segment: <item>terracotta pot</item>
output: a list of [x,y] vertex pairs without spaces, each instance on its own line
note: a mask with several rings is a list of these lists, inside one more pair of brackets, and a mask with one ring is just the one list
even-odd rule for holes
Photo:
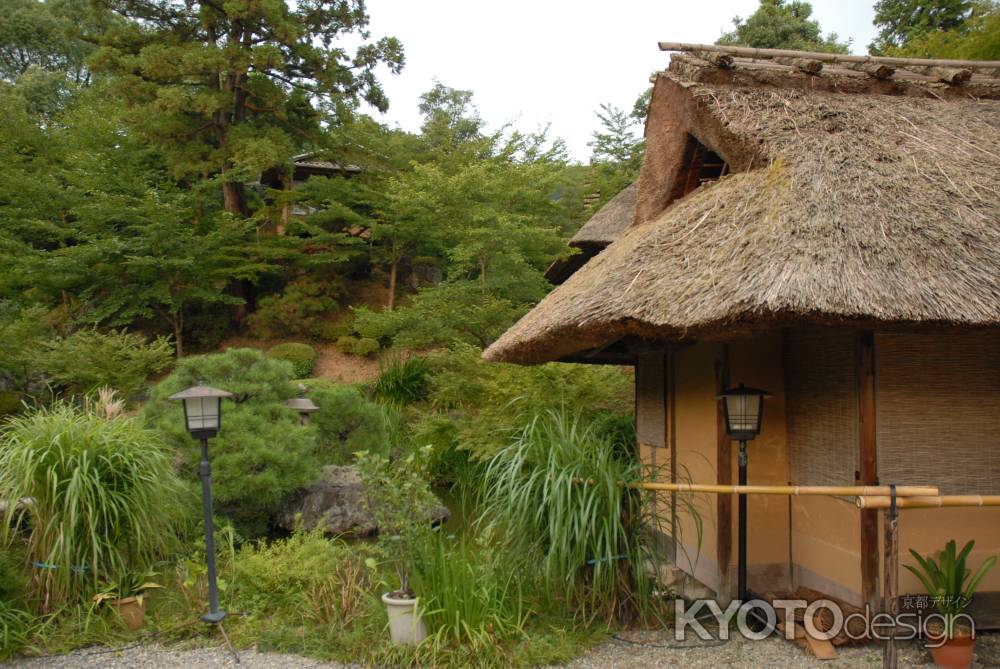
[[936,666],[942,669],[968,669],[972,666],[975,639],[970,635],[958,634],[942,642],[942,637],[928,636],[928,646]]
[[129,629],[136,630],[142,627],[144,620],[145,599],[140,600],[135,597],[126,598],[113,600],[109,602],[112,607],[114,607],[117,613],[125,623]]
[[387,608],[390,627],[390,635],[393,642],[398,645],[417,645],[426,638],[428,634],[425,623],[421,616],[417,606],[418,602],[417,598],[394,598],[391,593],[384,593],[381,599]]

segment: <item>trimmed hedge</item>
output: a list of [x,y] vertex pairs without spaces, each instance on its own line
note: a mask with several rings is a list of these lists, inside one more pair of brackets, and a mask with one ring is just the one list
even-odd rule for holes
[[273,346],[266,353],[267,357],[287,361],[293,364],[297,378],[306,378],[310,376],[316,362],[317,352],[312,346],[302,343],[289,342]]

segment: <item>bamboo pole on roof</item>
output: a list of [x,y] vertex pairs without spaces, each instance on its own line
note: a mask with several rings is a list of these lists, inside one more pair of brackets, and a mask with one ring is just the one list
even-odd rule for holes
[[979,69],[1000,68],[1000,61],[977,61],[946,59],[927,59],[875,56],[864,56],[819,52],[812,52],[781,49],[768,49],[748,47],[709,45],[675,42],[659,42],[659,50],[665,51],[700,52],[708,53],[712,52],[759,59],[788,58],[810,59],[832,63],[873,63],[903,67],[911,66]]
[[[955,507],[995,507],[1000,506],[1000,495],[947,495],[943,496],[913,496],[897,499],[897,507],[902,508],[932,508]],[[858,507],[864,509],[885,509],[891,507],[891,498],[887,496],[857,496],[856,503]]]

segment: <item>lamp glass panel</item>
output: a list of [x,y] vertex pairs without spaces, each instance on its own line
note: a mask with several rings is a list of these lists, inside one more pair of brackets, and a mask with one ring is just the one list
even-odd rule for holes
[[728,419],[730,432],[750,432],[755,433],[759,430],[757,424],[760,413],[760,404],[764,399],[759,395],[751,394],[726,395]]
[[206,398],[191,398],[184,400],[187,415],[188,427],[188,431],[209,430],[217,430],[219,426],[219,409],[220,399],[215,397],[210,397]]

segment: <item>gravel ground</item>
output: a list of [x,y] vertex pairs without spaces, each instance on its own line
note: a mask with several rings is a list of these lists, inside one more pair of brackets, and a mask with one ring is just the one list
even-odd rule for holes
[[[807,655],[794,644],[778,639],[753,642],[737,638],[716,647],[675,647],[670,637],[661,633],[628,634],[635,643],[613,640],[596,648],[569,664],[565,669],[713,669],[721,667],[743,669],[881,669],[881,652],[877,646],[840,648],[837,660],[821,662]],[[240,653],[242,663],[236,666],[231,655],[223,648],[208,648],[192,650],[174,650],[151,645],[131,648],[123,652],[92,649],[64,655],[20,660],[0,665],[6,669],[129,669],[137,667],[145,669],[212,669],[237,666],[247,669],[356,669],[356,665],[346,665],[324,662],[298,656],[244,651]],[[982,635],[977,643],[977,658],[973,669],[1000,669],[1000,634]],[[927,652],[915,645],[905,644],[900,649],[900,668],[918,667],[925,669],[933,666]]]

